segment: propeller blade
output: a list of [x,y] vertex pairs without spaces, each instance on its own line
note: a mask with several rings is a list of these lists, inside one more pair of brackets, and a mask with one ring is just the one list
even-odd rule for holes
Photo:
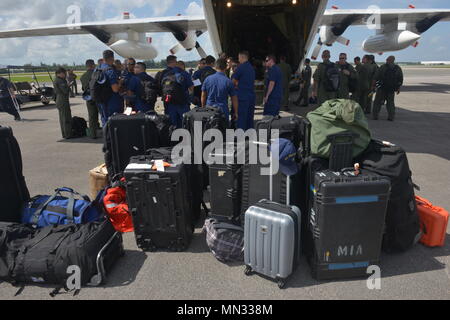
[[336,41],[339,43],[340,43],[346,46],[349,46],[350,42],[350,40],[342,36],[338,37]]
[[201,58],[205,58],[207,57],[207,53],[204,50],[197,41],[196,46],[197,52],[198,52]]
[[182,45],[178,43],[179,44],[177,44],[169,50],[172,55],[174,55],[182,49],[183,49],[183,46]]
[[413,48],[417,48],[419,45],[419,41],[416,41],[412,46]]
[[317,60],[318,57],[322,48],[322,42],[319,42],[314,49],[312,55],[312,60]]

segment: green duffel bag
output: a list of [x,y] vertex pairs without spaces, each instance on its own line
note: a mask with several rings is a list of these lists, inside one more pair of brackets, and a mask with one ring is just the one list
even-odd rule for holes
[[330,136],[349,132],[354,134],[353,154],[354,158],[360,155],[368,146],[371,140],[371,133],[370,133],[367,119],[362,109],[358,103],[352,100],[342,99],[336,99],[327,101],[316,110],[306,115],[311,124],[311,151],[312,155],[328,159],[330,158],[331,145]]

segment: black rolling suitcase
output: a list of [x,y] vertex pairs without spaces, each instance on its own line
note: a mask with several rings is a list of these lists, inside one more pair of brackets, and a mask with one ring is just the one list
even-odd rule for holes
[[25,179],[22,173],[22,160],[21,151],[17,141],[13,134],[12,129],[8,127],[0,127],[0,202],[2,205],[0,212],[0,221],[9,222],[21,222],[21,213],[23,204],[30,199],[29,192],[26,185]]
[[189,172],[184,164],[176,165],[172,164],[168,167],[163,167],[163,161],[156,162],[149,156],[132,157],[124,173],[127,185],[127,198],[134,225],[137,244],[139,248],[145,251],[154,251],[160,248],[176,251],[182,251],[188,248],[194,231],[190,201],[191,197],[190,187],[188,183]]
[[[285,175],[280,171],[271,177],[268,175],[262,175],[262,169],[266,170],[271,167],[258,164],[247,164],[242,167],[242,187],[241,222],[244,223],[245,219],[244,217],[245,213],[251,206],[256,204],[261,200],[270,198],[275,202],[283,204],[286,204],[288,199],[288,176]],[[291,181],[290,196],[290,203],[295,206],[299,206],[301,185],[300,184],[299,173],[297,175],[290,177]],[[252,144],[256,142],[248,142]],[[261,141],[257,143],[261,145]]]
[[259,133],[263,129],[268,130],[268,138],[267,142],[271,140],[270,131],[273,130],[279,130],[279,138],[283,138],[289,140],[294,143],[297,148],[301,147],[304,137],[305,133],[305,126],[308,122],[307,120],[298,116],[285,117],[277,116],[267,116],[260,120],[256,124],[256,129]]
[[176,129],[176,127],[172,125],[170,118],[166,115],[157,114],[154,110],[146,113],[155,124],[159,133],[159,147],[172,147],[175,143],[171,141],[172,134]]
[[415,199],[415,186],[412,179],[412,175],[406,152],[401,148],[386,142],[372,141],[366,151],[362,154],[358,160],[360,164],[362,173],[377,174],[385,176],[391,179],[392,189],[388,205],[386,220],[386,232],[383,241],[383,250],[387,252],[402,252],[408,250],[419,241],[421,234],[419,216]]
[[[228,128],[228,122],[224,114],[219,108],[206,107],[204,108],[195,108],[184,115],[183,122],[183,128],[187,130],[191,133],[193,157],[192,163],[201,167],[197,169],[197,173],[201,174],[203,179],[203,187],[205,191],[209,185],[209,172],[208,167],[203,160],[203,152],[209,143],[203,141],[203,134],[210,129],[216,129],[222,132],[223,136],[225,136],[226,129]],[[201,145],[201,150],[195,150],[196,140],[198,140],[197,145]],[[195,134],[196,128],[201,129],[200,136]],[[194,151],[195,153],[197,158],[194,158]]]
[[313,205],[311,210],[309,223],[313,234],[314,244],[314,254],[310,260],[313,277],[319,280],[336,279],[367,276],[367,268],[372,265],[378,265],[380,258],[387,206],[391,185],[389,179],[375,174],[366,174],[358,175],[353,171],[347,171],[335,172],[329,170],[317,172],[315,176]]
[[104,130],[105,142],[104,150],[105,154],[105,159],[110,179],[115,180],[120,177],[129,162],[131,157],[145,154],[150,148],[158,148],[160,145],[159,131],[154,121],[153,117],[142,113],[130,116],[122,114],[113,115],[109,120]]
[[241,210],[242,182],[242,164],[238,164],[238,152],[245,152],[245,146],[242,150],[236,143],[225,143],[221,152],[216,151],[210,154],[210,158],[219,160],[221,163],[214,163],[209,165],[210,186],[211,196],[210,200],[211,208],[211,215],[216,218],[221,219],[235,220],[240,218]]

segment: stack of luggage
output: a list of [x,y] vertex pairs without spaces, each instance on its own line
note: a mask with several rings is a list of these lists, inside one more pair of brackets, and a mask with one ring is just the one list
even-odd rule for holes
[[[312,275],[317,280],[341,279],[366,276],[367,267],[380,263],[381,251],[393,253],[406,251],[419,241],[430,247],[444,245],[448,219],[448,212],[415,195],[415,188],[405,150],[390,143],[373,140],[365,116],[359,105],[351,100],[330,100],[306,117],[267,117],[257,123],[256,138],[243,141],[230,141],[215,149],[201,138],[206,129],[216,129],[225,134],[226,122],[221,112],[214,108],[195,109],[184,116],[184,128],[192,134],[190,154],[175,154],[179,151],[171,140],[173,129],[167,117],[153,113],[130,115],[113,115],[105,128],[105,157],[107,172],[98,171],[91,173],[92,196],[98,192],[95,201],[69,188],[58,188],[53,195],[30,197],[23,175],[20,149],[10,129],[0,127],[0,199],[5,204],[0,216],[0,279],[20,286],[29,283],[43,283],[56,285],[55,294],[62,288],[67,288],[73,265],[81,268],[81,285],[99,285],[105,283],[106,276],[119,257],[123,255],[122,233],[134,231],[137,246],[144,251],[168,250],[177,252],[188,249],[204,208],[206,241],[213,255],[223,263],[237,262],[244,263],[246,276],[256,273],[277,281],[280,288],[284,288],[288,279],[295,271],[303,253],[310,264]],[[210,190],[210,209],[203,200],[204,192]],[[208,159],[197,158],[210,150]],[[254,152],[262,158],[253,159]]]
[[[76,294],[81,288],[76,286],[71,288],[69,284],[73,282],[82,286],[88,285],[97,286],[106,283],[106,277],[115,263],[124,253],[121,234],[115,231],[109,220],[105,218],[102,206],[96,201],[91,201],[88,196],[81,195],[69,188],[58,188],[54,195],[49,195],[30,197],[22,171],[22,158],[19,146],[10,128],[0,127],[0,151],[1,199],[5,205],[0,214],[0,280],[7,281],[20,288],[19,294],[27,284],[44,284],[55,285],[56,289],[50,295],[55,296],[61,289],[74,289]],[[77,274],[80,279],[73,279]]]
[[[295,271],[302,253],[306,256],[310,264],[313,277],[319,280],[365,277],[368,266],[379,263],[382,248],[387,252],[402,252],[412,247],[422,235],[420,226],[411,174],[406,154],[400,147],[372,140],[367,121],[359,105],[349,100],[331,100],[306,117],[267,117],[257,123],[257,140],[230,141],[209,153],[209,159],[196,159],[195,155],[203,155],[209,144],[198,137],[209,129],[217,129],[223,133],[227,127],[219,110],[212,108],[194,109],[184,117],[184,128],[192,134],[192,156],[172,155],[173,150],[168,146],[146,143],[149,139],[133,139],[144,143],[124,151],[123,156],[112,159],[111,168],[117,167],[116,174],[124,178],[129,216],[133,223],[138,246],[145,251],[164,249],[174,251],[186,250],[189,245],[203,205],[203,191],[210,190],[210,209],[205,208],[207,218],[203,228],[209,248],[216,258],[224,263],[240,261],[246,264],[246,274],[258,273],[278,281],[280,288],[284,287],[289,276]],[[270,161],[253,163],[249,154],[257,148],[265,150]],[[114,144],[105,145],[106,154],[116,154]],[[274,159],[278,159],[280,170],[274,170]],[[139,134],[145,135],[145,128],[140,126]],[[183,163],[182,159],[190,159],[191,163]],[[121,158],[125,159],[120,165],[116,164]]]

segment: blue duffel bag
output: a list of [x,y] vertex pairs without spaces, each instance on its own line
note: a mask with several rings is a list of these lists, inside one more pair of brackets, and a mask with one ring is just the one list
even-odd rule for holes
[[[88,196],[82,195],[69,188],[61,188],[55,190],[55,194],[52,196],[37,196],[31,199],[24,207],[22,218],[22,223],[31,225],[37,228],[41,228],[53,225],[64,225],[73,223],[78,224],[83,224],[96,221],[102,216],[98,209]],[[61,193],[67,193],[69,197],[64,197]],[[76,196],[81,199],[75,199]]]

